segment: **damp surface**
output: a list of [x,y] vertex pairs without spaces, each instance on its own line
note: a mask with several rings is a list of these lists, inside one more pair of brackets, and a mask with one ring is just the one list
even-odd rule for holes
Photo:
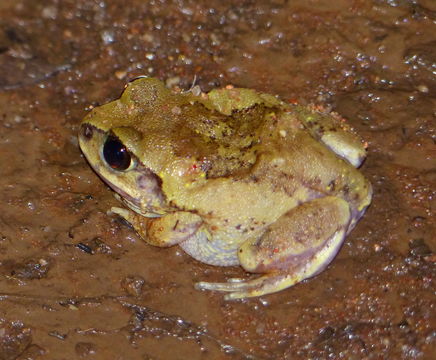
[[[0,0],[0,359],[337,359],[434,359],[436,330],[434,285],[436,238],[434,219],[435,172],[436,10],[435,1],[345,1],[259,1],[184,1]],[[221,293],[195,291],[194,282],[250,276],[238,267],[218,268],[196,262],[178,248],[160,249],[145,244],[126,224],[105,212],[117,203],[111,191],[91,170],[77,147],[78,124],[90,108],[117,98],[127,81],[139,75],[153,76],[186,90],[195,82],[205,91],[230,84],[277,94],[284,100],[323,105],[343,115],[368,144],[368,157],[362,169],[375,188],[373,203],[329,267],[319,275],[282,292],[250,300],[225,302]]]

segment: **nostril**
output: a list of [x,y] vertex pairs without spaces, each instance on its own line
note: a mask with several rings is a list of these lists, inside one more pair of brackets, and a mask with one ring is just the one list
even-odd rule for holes
[[88,124],[85,124],[81,126],[81,134],[84,138],[88,139],[88,140],[92,138],[93,134],[93,130],[92,126]]

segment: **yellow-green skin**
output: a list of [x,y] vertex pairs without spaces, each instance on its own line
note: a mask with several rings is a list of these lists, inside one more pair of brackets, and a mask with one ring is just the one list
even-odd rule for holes
[[[198,261],[219,266],[240,265],[247,271],[263,275],[249,280],[231,279],[226,283],[197,283],[196,288],[228,292],[227,299],[257,296],[275,292],[291,286],[322,271],[337,253],[346,235],[355,225],[371,201],[371,185],[357,169],[365,157],[365,149],[360,138],[350,131],[340,117],[315,108],[287,104],[270,95],[243,88],[216,89],[207,94],[173,93],[155,78],[140,78],[128,84],[120,99],[94,109],[83,120],[79,137],[80,147],[94,170],[119,194],[130,209],[112,207],[112,211],[126,219],[147,243],[163,247],[177,244]],[[109,135],[123,143],[133,157],[129,168],[122,171],[110,167],[104,158],[102,149]]]

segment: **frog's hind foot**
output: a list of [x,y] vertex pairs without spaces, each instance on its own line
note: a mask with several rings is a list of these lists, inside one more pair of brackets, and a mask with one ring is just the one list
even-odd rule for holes
[[252,279],[248,279],[232,278],[227,280],[227,282],[220,283],[204,282],[199,282],[195,284],[195,288],[199,290],[208,290],[226,292],[230,292],[223,297],[226,300],[242,299],[244,298],[261,296],[272,292],[268,285],[271,281],[271,276],[277,281],[279,277],[284,279],[289,276],[276,274],[265,274],[265,275]]

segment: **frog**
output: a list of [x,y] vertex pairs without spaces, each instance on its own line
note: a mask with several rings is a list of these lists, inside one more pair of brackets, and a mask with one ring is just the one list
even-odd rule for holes
[[348,235],[371,203],[372,186],[359,169],[366,156],[366,145],[361,138],[341,116],[321,106],[285,102],[277,96],[247,88],[228,86],[207,92],[170,89],[158,78],[140,77],[129,82],[118,99],[93,108],[81,121],[79,133],[79,145],[90,166],[115,193],[124,206],[111,208],[110,212],[126,220],[146,243],[159,247],[179,246],[186,253],[200,262],[214,266],[240,266],[248,273],[247,277],[229,279],[222,282],[201,281],[195,284],[196,289],[223,292],[226,300],[251,298],[278,292],[319,274],[331,263]]

